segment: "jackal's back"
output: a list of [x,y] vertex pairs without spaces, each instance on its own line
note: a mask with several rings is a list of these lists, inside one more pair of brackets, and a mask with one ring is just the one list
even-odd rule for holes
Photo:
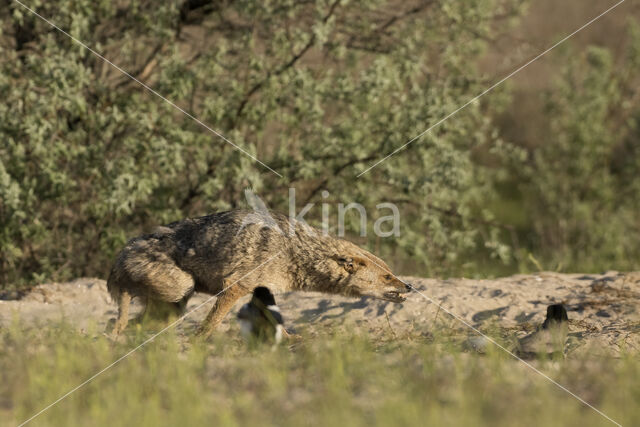
[[[274,213],[272,224],[261,223],[255,213],[246,211],[228,211],[197,218],[187,219],[159,227],[151,233],[131,239],[118,255],[111,270],[107,285],[112,297],[116,300],[121,289],[126,288],[134,295],[139,295],[149,290],[164,300],[175,300],[182,292],[195,289],[206,292],[215,292],[222,289],[223,280],[232,273],[256,268],[275,253],[286,248],[287,243],[282,230],[290,224],[285,216]],[[274,265],[271,269],[283,266]]]

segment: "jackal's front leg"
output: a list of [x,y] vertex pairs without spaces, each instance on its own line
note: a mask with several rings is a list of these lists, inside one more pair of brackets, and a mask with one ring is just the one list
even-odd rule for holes
[[237,285],[232,285],[226,290],[218,296],[215,304],[199,328],[196,334],[201,337],[208,337],[240,298],[249,292],[239,284]]

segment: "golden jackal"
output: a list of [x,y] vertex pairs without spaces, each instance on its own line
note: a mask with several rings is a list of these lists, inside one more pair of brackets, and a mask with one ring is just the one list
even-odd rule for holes
[[260,283],[277,292],[288,291],[316,291],[353,296],[370,296],[395,302],[405,301],[401,294],[411,289],[394,276],[384,261],[348,241],[324,235],[302,222],[291,220],[284,215],[270,212],[267,223],[255,218],[256,212],[235,210],[176,222],[157,228],[154,232],[131,239],[117,257],[110,273],[107,284],[111,296],[119,305],[119,313],[114,329],[115,336],[127,326],[129,305],[132,297],[184,304],[194,291],[218,295],[216,303],[199,329],[199,334],[208,335],[222,320],[239,298],[252,292]]

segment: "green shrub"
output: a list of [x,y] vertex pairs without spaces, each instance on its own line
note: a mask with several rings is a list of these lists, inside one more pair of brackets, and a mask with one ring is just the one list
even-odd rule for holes
[[[358,179],[356,175],[491,85],[495,79],[481,77],[476,65],[484,56],[488,41],[507,31],[521,13],[521,0],[476,0],[463,2],[423,2],[414,6],[395,1],[335,2],[127,2],[65,0],[55,3],[32,1],[31,7],[282,174],[281,179],[12,1],[0,14],[0,288],[80,276],[106,276],[113,257],[127,239],[166,222],[245,205],[243,189],[251,188],[273,209],[288,212],[288,187],[296,187],[297,203],[330,203],[330,216],[337,217],[336,203],[360,202],[368,208],[370,228],[375,220],[377,203],[394,202],[401,208],[401,237],[391,239],[371,237],[358,241],[392,262],[401,271],[434,275],[493,274],[532,268],[528,255],[565,269],[636,268],[640,243],[638,222],[638,103],[634,84],[638,60],[638,29],[632,25],[626,58],[615,61],[604,47],[562,59],[560,81],[550,94],[544,123],[503,123],[504,113],[513,107],[501,86]],[[545,127],[548,122],[548,140],[512,144],[501,136],[505,126]],[[357,236],[360,222],[352,216],[346,230]],[[322,215],[319,206],[306,217],[314,223]]]

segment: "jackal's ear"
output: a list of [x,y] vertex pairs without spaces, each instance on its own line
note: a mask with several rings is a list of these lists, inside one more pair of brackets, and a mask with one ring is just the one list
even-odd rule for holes
[[366,265],[366,261],[362,258],[354,257],[339,256],[335,258],[338,264],[342,266],[347,272],[352,273],[362,266]]
[[351,273],[351,272],[355,271],[355,266],[352,257],[336,256],[334,258],[337,263],[344,268],[347,272]]

